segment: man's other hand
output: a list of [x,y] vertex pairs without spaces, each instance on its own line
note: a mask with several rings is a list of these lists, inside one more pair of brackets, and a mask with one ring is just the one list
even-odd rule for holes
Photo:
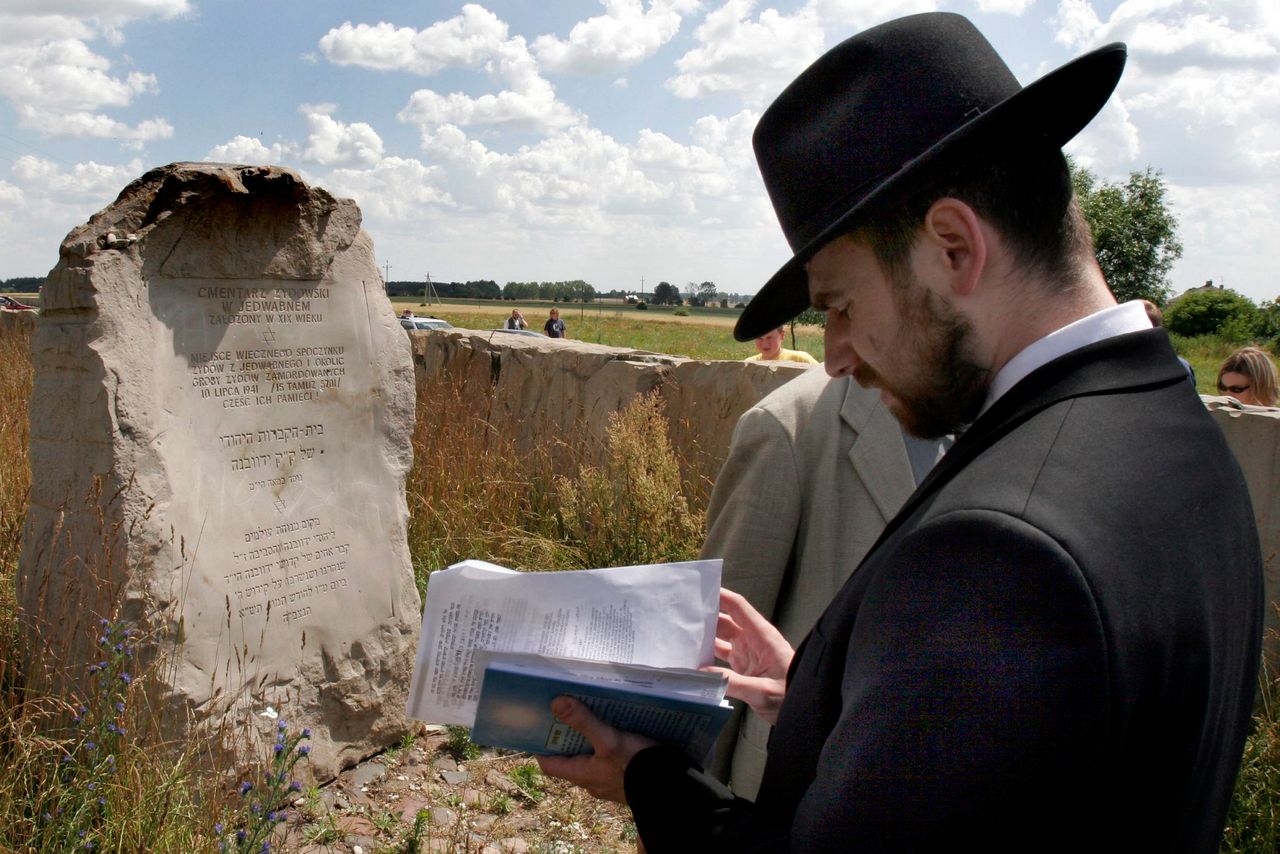
[[561,696],[552,702],[551,708],[556,718],[582,734],[592,746],[594,754],[574,756],[542,756],[536,758],[544,773],[568,781],[585,789],[596,798],[625,803],[624,772],[632,757],[641,750],[659,743],[646,737],[618,730],[601,721],[583,704],[569,697]]
[[786,690],[785,678],[795,652],[783,635],[741,595],[725,588],[721,588],[715,652],[718,658],[726,662],[730,668],[708,667],[702,669],[723,674],[728,678],[727,695],[747,703],[756,714],[769,723],[774,724]]

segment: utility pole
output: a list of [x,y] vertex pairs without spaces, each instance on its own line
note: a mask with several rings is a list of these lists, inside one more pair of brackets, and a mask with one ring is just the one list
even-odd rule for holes
[[390,282],[389,275],[390,266],[389,262],[384,262],[384,287],[389,297],[390,293],[389,286]]

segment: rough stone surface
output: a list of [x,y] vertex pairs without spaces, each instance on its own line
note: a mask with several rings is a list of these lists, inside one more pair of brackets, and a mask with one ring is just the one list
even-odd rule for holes
[[610,347],[572,340],[545,339],[461,330],[410,331],[419,382],[447,372],[469,389],[492,389],[493,401],[488,418],[495,428],[513,437],[519,449],[528,450],[546,443],[549,436],[575,435],[587,438],[587,454],[603,454],[608,418],[640,395],[656,391],[663,400],[672,444],[686,450],[689,477],[713,479],[724,459],[737,417],[769,392],[798,375],[805,367],[790,363],[765,365],[732,361],[698,361],[625,348]]
[[407,515],[404,492],[414,414],[412,355],[383,290],[357,205],[308,185],[286,168],[176,163],[147,173],[124,189],[117,201],[68,235],[42,293],[41,316],[32,347],[36,376],[31,406],[33,484],[18,588],[27,626],[45,646],[42,663],[85,661],[98,617],[129,619],[146,632],[142,665],[155,666],[165,722],[175,736],[203,727],[213,744],[241,756],[260,755],[276,725],[270,706],[294,729],[311,727],[311,761],[298,766],[323,780],[399,737],[420,611],[405,538]]
[[26,311],[18,311],[6,309],[0,309],[0,335],[18,332],[33,333],[38,321],[38,316],[36,312]]
[[376,763],[365,763],[355,768],[351,773],[349,782],[353,787],[360,788],[386,777],[386,767]]
[[1280,668],[1280,409],[1241,406],[1229,398],[1201,395],[1216,423],[1222,428],[1228,443],[1241,465],[1250,494],[1258,527],[1264,566],[1264,591],[1267,604],[1264,643],[1273,668]]

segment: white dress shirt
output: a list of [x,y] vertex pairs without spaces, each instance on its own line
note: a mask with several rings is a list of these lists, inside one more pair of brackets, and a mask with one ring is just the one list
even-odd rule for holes
[[1021,380],[1038,368],[1059,357],[1088,345],[1123,334],[1151,329],[1151,323],[1141,302],[1129,301],[1094,313],[1071,323],[1039,339],[1026,347],[1006,363],[997,374],[991,386],[982,410],[984,412]]

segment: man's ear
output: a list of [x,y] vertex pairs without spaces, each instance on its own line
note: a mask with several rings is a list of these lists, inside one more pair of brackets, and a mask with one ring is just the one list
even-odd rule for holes
[[935,263],[934,270],[945,277],[952,292],[959,296],[969,296],[976,288],[987,265],[988,236],[977,214],[969,205],[955,198],[945,197],[934,202],[925,215],[923,226],[924,245],[931,250],[930,257]]

